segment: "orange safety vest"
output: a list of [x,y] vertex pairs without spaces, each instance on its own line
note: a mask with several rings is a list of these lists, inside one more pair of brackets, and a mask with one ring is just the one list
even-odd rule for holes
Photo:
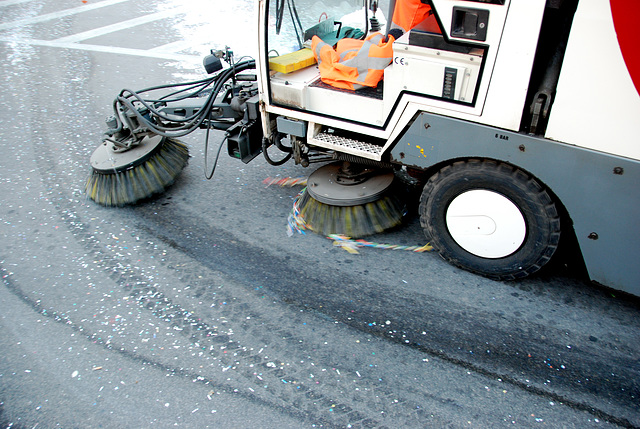
[[392,20],[392,28],[400,28],[406,32],[420,25],[420,29],[436,33],[441,33],[441,32],[433,14],[431,6],[423,3],[421,0],[397,0],[394,10]]
[[312,50],[318,63],[321,80],[325,83],[338,88],[355,90],[365,87],[376,87],[383,78],[385,67],[391,64],[393,56],[392,44],[395,39],[391,35],[388,41],[384,43],[384,35],[375,32],[364,40],[352,39],[342,39],[337,43],[336,50],[316,36],[312,37]]

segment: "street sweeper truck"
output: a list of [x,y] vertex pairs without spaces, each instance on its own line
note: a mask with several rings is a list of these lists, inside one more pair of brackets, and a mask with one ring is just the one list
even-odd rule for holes
[[235,60],[232,50],[213,51],[203,62],[211,77],[194,82],[121,92],[116,99],[105,140],[91,156],[92,174],[86,185],[89,197],[104,205],[131,204],[165,190],[187,163],[188,151],[178,138],[198,129],[224,129],[227,154],[246,163],[262,153],[269,164],[280,165],[290,160],[303,166],[321,165],[308,176],[307,186],[296,203],[296,211],[310,229],[323,234],[367,235],[400,225],[412,192],[403,192],[401,177],[409,177],[421,189],[415,197],[424,234],[443,258],[464,269],[496,279],[518,279],[540,270],[554,255],[563,237],[574,237],[591,280],[640,296],[640,72],[639,37],[635,27],[640,5],[632,0],[399,0],[379,3],[374,0],[258,0],[259,54],[256,59]]

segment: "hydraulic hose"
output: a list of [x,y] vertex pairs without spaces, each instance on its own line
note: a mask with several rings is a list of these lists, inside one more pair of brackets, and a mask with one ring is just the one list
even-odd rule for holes
[[[126,89],[121,92],[114,102],[114,109],[116,120],[116,128],[109,131],[117,132],[122,130],[123,125],[119,110],[120,106],[133,113],[141,125],[159,136],[174,138],[182,137],[198,129],[210,115],[211,109],[217,97],[227,81],[234,78],[236,74],[249,69],[256,69],[255,60],[245,60],[221,72],[214,77],[198,81],[172,85],[165,85],[148,88],[138,92]],[[214,83],[214,85],[203,106],[198,112],[186,118],[178,118],[170,117],[161,112],[154,104],[159,103],[165,104],[198,96]],[[181,86],[189,86],[189,88],[179,90],[157,99],[151,100],[142,98],[141,93]],[[154,117],[174,124],[181,123],[183,125],[166,127],[159,124],[152,120]],[[136,103],[143,107],[151,115],[144,114],[136,107]],[[197,89],[196,91],[173,98],[168,98],[193,89]]]
[[285,163],[292,157],[292,152],[287,153],[287,154],[283,159],[276,161],[272,160],[268,154],[267,150],[269,145],[269,139],[265,137],[263,137],[262,142],[262,152],[265,159],[270,165],[277,166],[283,165]]

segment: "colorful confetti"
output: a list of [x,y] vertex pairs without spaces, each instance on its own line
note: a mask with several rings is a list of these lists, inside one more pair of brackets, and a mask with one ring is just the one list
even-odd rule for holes
[[366,241],[361,239],[355,240],[343,235],[336,234],[332,234],[327,237],[329,239],[334,240],[334,246],[340,247],[352,254],[359,254],[357,248],[365,247],[369,247],[381,249],[398,250],[404,250],[419,253],[427,252],[433,250],[433,247],[428,243],[422,246],[409,246],[389,244],[385,244]]

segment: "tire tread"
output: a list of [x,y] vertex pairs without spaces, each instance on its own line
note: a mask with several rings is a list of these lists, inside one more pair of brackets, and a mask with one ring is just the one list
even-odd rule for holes
[[[559,245],[561,233],[561,222],[559,212],[553,199],[544,187],[533,177],[524,171],[506,163],[487,159],[471,159],[457,161],[445,166],[429,178],[424,187],[421,195],[419,204],[420,222],[425,234],[441,257],[448,262],[463,269],[497,280],[513,280],[526,277],[540,270],[552,257]],[[522,185],[528,199],[542,211],[549,223],[550,233],[544,246],[536,260],[532,261],[525,266],[506,272],[490,272],[474,269],[454,255],[449,254],[442,244],[442,240],[435,234],[428,232],[432,227],[427,216],[429,209],[430,199],[439,184],[449,180],[463,179],[471,171],[478,172],[492,177],[499,173],[508,176],[514,181]]]

